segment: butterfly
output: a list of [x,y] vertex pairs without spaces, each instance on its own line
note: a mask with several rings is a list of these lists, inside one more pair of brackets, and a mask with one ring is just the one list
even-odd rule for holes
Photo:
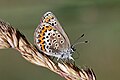
[[40,20],[40,22],[34,33],[34,42],[36,46],[38,49],[39,50],[46,54],[46,55],[51,56],[57,58],[58,61],[60,59],[64,60],[62,59],[74,60],[72,56],[73,52],[75,51],[73,47],[71,45],[69,39],[67,35],[64,31],[60,24],[55,16],[52,12],[46,12]]

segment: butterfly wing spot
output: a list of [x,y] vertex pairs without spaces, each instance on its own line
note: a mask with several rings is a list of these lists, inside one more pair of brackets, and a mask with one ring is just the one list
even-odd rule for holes
[[44,37],[41,39],[44,40],[46,38]]
[[52,36],[55,37],[56,35],[57,34],[53,33]]
[[62,40],[61,39],[60,44],[63,44],[65,42]]
[[36,35],[36,39],[37,38],[41,37],[39,33],[37,33]]
[[45,30],[45,27],[42,27],[41,31],[42,29],[42,31]]
[[49,36],[46,36],[46,38],[49,38]]
[[39,24],[38,27],[40,30],[42,28]]
[[47,45],[51,46],[53,44],[50,43]]
[[43,41],[42,44],[45,44],[45,41]]
[[56,50],[59,48],[55,47],[53,48]]
[[41,25],[44,27],[45,25],[46,24]]
[[53,44],[57,42],[57,40],[55,39],[53,40],[52,41]]
[[45,19],[42,21],[47,23],[51,21],[52,17],[50,16],[45,16]]
[[50,26],[46,26],[46,27],[48,31],[51,27]]
[[47,42],[50,42],[50,40],[47,40]]
[[49,53],[52,53],[52,51],[53,50],[49,49]]
[[38,39],[37,38],[37,43],[40,43],[42,41]]
[[56,26],[56,21],[55,16],[52,16],[54,15],[50,12],[51,13],[46,13],[44,16],[43,22],[48,23],[52,26]]
[[42,33],[41,29],[39,32],[40,33]]
[[52,13],[50,12],[46,12],[48,13],[44,14],[44,17],[48,16]]
[[60,38],[61,36],[62,35],[58,34],[57,37]]
[[52,19],[54,19],[53,15],[51,18]]
[[54,26],[54,23],[51,23],[52,26]]
[[41,35],[45,36],[45,32]]
[[56,25],[56,20],[55,23]]
[[54,32],[57,32],[56,28],[55,30],[54,28]]
[[60,45],[57,43],[55,43],[55,47],[58,47]]
[[58,43],[55,43],[54,48],[56,51],[58,49],[59,45]]
[[52,33],[48,33],[49,37],[51,34]]
[[50,46],[47,45],[46,47],[48,50]]

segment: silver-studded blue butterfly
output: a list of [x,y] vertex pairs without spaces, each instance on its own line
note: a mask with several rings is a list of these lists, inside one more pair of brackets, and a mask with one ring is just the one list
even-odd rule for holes
[[38,49],[47,55],[52,56],[57,58],[57,60],[62,59],[75,60],[72,58],[72,54],[74,51],[74,49],[72,48],[68,37],[59,23],[57,19],[52,12],[46,12],[43,16],[40,21],[40,23],[36,29],[34,33],[34,42]]

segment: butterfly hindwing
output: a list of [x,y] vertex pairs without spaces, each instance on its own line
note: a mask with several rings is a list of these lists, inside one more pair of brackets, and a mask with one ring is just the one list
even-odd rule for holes
[[42,18],[41,17],[40,23],[36,29],[34,33],[34,40],[35,44],[39,50],[45,53],[45,54],[59,58],[63,57],[64,58],[70,58],[68,57],[72,58],[70,52],[70,42],[66,34],[59,23],[57,19],[53,14],[54,13],[48,12],[47,13],[46,12]]

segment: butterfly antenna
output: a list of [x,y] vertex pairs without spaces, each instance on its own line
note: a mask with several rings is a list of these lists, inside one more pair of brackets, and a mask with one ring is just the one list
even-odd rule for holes
[[78,41],[83,37],[84,37],[84,34],[83,34],[76,40],[75,41],[72,46],[73,49],[74,47],[75,46],[80,43],[88,43],[88,41],[86,40],[82,42]]
[[71,46],[73,46],[73,47],[81,43],[86,43],[90,42],[86,40],[82,42],[78,42]]
[[79,38],[78,36],[78,40],[77,38],[73,44],[77,43],[83,36],[84,38],[84,34],[82,34]]

